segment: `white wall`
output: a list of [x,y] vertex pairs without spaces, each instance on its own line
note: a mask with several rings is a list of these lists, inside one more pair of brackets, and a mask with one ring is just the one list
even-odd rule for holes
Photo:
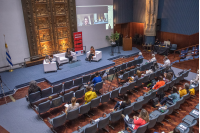
[[8,65],[8,63],[6,59],[5,46],[4,38],[3,34],[7,35],[6,36],[6,41],[8,45],[9,50],[12,60],[13,64],[23,62],[25,58],[30,56],[29,51],[27,37],[26,33],[25,24],[24,20],[22,7],[21,0],[0,0],[0,67]]

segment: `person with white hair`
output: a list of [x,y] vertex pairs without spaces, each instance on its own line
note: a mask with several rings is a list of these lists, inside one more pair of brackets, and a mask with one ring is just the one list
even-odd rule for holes
[[34,80],[30,82],[29,85],[28,94],[34,93],[38,91],[42,92],[41,91],[41,89],[38,85],[37,87],[37,82]]
[[198,84],[199,82],[199,70],[197,70],[197,73],[196,78],[192,79],[190,82],[190,84]]
[[155,54],[152,54],[152,59],[149,60],[149,62],[153,62],[157,60],[156,59]]
[[140,51],[138,54],[139,56],[135,59],[139,59],[143,58],[142,53]]

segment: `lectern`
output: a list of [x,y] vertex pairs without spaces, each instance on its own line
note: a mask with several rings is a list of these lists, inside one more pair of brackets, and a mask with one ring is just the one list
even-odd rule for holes
[[132,38],[123,38],[123,50],[126,51],[132,50]]

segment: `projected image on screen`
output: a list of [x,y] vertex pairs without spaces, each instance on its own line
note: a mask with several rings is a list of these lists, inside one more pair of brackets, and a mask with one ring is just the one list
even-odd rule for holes
[[[87,26],[91,25],[104,24],[106,29],[113,29],[113,6],[107,6],[107,9],[108,7],[107,13],[98,13],[82,14],[77,14],[77,20],[78,26]],[[99,7],[103,7],[102,9],[104,9],[104,7],[103,6],[99,6]]]
[[[109,46],[106,41],[105,38],[106,35],[110,35],[113,31],[113,0],[76,0],[76,7],[77,19],[77,23],[78,31],[82,31],[83,35],[83,45],[86,46],[95,46],[95,48],[99,48]],[[93,43],[94,41],[95,43],[95,44]]]

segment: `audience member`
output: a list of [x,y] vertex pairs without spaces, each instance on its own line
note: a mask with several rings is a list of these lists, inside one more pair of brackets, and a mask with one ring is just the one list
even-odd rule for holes
[[123,109],[131,104],[131,101],[129,99],[127,94],[125,94],[124,97],[124,101],[117,101],[116,105],[115,105],[114,109],[109,109],[112,111],[114,111],[115,109],[115,111],[119,109]]
[[190,84],[186,83],[185,82],[184,87],[185,88],[179,87],[179,91],[180,97],[184,96],[185,95],[189,92],[189,85]]
[[156,59],[155,54],[152,54],[152,59],[149,60],[149,62],[153,62],[157,60]]
[[152,89],[156,90],[161,87],[165,85],[165,81],[164,83],[162,76],[159,76],[158,78],[158,82],[154,85]]
[[97,73],[96,71],[95,76],[97,77],[93,78],[92,82],[94,85],[95,87],[96,83],[103,81],[102,80],[102,79],[98,71]]
[[166,67],[170,68],[171,63],[170,62],[170,61],[166,55],[163,60],[164,60],[164,65],[161,65],[161,67]]
[[154,72],[160,69],[159,68],[159,67],[157,62],[154,62],[152,66],[151,67],[151,68],[153,71]]
[[65,112],[67,115],[67,111],[68,112],[79,107],[79,103],[76,103],[76,97],[72,97],[71,102],[71,104],[66,104],[65,107]]
[[139,56],[135,59],[139,59],[143,58],[142,53],[140,51],[138,54]]
[[70,51],[68,47],[67,50],[65,54],[65,57],[69,59],[69,63],[71,63],[73,58],[73,56],[72,56]]
[[155,106],[163,106],[163,105],[167,103],[165,102],[168,102],[172,104],[176,103],[179,99],[180,101],[180,96],[178,92],[176,87],[173,87],[173,93],[167,97],[165,97],[161,100],[162,101]]
[[173,76],[169,73],[164,73],[165,80],[164,78],[165,83],[167,83],[171,81],[172,77]]
[[42,92],[41,91],[41,88],[37,86],[37,82],[33,80],[33,82],[32,80],[29,84],[29,87],[28,94],[34,93],[38,91]]
[[132,130],[136,130],[141,126],[149,122],[149,113],[144,109],[143,108],[140,112],[138,117],[134,116],[133,115],[133,119],[129,119],[128,121],[122,113],[122,116],[125,122],[125,130],[127,130],[127,127],[131,128]]
[[97,96],[96,92],[93,92],[93,88],[89,86],[87,86],[86,89],[87,92],[85,94],[85,99],[84,97],[85,101],[85,105],[86,104],[92,100],[93,99],[97,98]]

